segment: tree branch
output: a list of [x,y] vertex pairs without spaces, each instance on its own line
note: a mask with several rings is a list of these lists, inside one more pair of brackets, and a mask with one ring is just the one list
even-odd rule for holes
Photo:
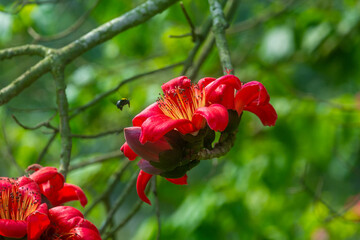
[[152,17],[160,13],[179,0],[148,0],[148,1],[119,17],[112,20],[91,31],[82,37],[75,41],[58,50],[47,51],[46,57],[15,80],[6,87],[0,90],[0,106],[6,103],[43,75],[51,70],[51,57],[56,55],[58,60],[64,65],[70,62],[87,51],[104,42],[112,38],[118,34],[130,28],[145,22]]
[[66,178],[71,158],[72,140],[71,135],[71,131],[69,121],[68,111],[69,111],[68,107],[68,103],[65,90],[66,90],[66,86],[64,76],[64,66],[57,56],[51,56],[52,68],[52,73],[55,80],[57,101],[58,109],[60,120],[60,124],[59,131],[61,139],[61,151],[59,172],[61,172],[64,176]]
[[88,206],[85,211],[84,213],[85,217],[96,205],[110,194],[118,183],[128,166],[130,166],[131,162],[132,161],[126,161],[122,167],[114,174],[113,181],[109,184],[107,186],[106,190],[99,196],[93,201],[92,201],[91,205]]
[[51,36],[43,36],[36,32],[33,28],[29,27],[28,29],[28,33],[33,37],[35,41],[40,42],[44,42],[57,40],[65,37],[69,35],[75,31],[79,28],[80,28],[83,23],[84,23],[91,13],[97,6],[99,4],[100,0],[96,0],[96,1],[92,7],[87,11],[72,25],[66,29],[62,31],[61,32]]
[[10,59],[17,56],[28,55],[30,56],[35,55],[43,57],[47,54],[45,53],[50,49],[48,48],[40,45],[36,45],[31,44],[27,45],[16,47],[0,50],[0,61],[7,59]]
[[109,212],[105,220],[102,224],[99,230],[101,234],[105,232],[107,226],[109,225],[110,221],[120,206],[125,200],[126,196],[128,195],[131,190],[135,185],[137,178],[138,172],[134,173],[131,179],[126,186],[126,187],[122,193],[117,199],[114,205],[110,211]]
[[[212,29],[214,34],[219,55],[224,74],[234,74],[234,70],[232,65],[231,62],[230,54],[227,42],[225,35],[225,30],[229,25],[226,20],[221,5],[218,1],[219,0],[208,0],[210,5],[210,11],[212,16],[213,22],[213,27]],[[237,1],[239,0],[234,0]]]
[[70,171],[87,166],[89,165],[98,163],[103,162],[110,159],[117,158],[123,156],[123,154],[120,150],[116,150],[118,151],[115,151],[96,157],[93,158],[88,161],[79,163],[80,164],[75,164],[69,168],[69,172]]

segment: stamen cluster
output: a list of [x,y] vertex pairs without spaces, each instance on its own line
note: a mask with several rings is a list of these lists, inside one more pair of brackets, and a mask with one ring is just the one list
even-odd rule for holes
[[24,220],[33,212],[38,208],[39,204],[39,200],[40,196],[36,197],[37,193],[35,193],[26,189],[21,190],[18,183],[13,179],[6,179],[11,185],[11,187],[3,187],[0,191],[0,219]]
[[197,109],[206,105],[205,88],[202,86],[191,84],[190,86],[185,88],[183,87],[178,87],[174,88],[171,92],[165,92],[164,95],[160,95],[160,97],[157,101],[159,107],[165,115],[173,119],[187,119],[191,121],[194,113]]

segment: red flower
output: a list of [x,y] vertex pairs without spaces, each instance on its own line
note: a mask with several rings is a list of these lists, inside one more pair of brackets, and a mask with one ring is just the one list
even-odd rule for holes
[[53,167],[43,167],[37,164],[29,166],[27,170],[34,170],[35,172],[29,176],[32,179],[39,185],[41,193],[48,199],[53,206],[57,206],[70,201],[79,200],[83,208],[87,203],[87,199],[84,193],[81,188],[75,185],[64,183],[65,179],[63,175],[58,172],[57,168]]
[[[137,182],[137,191],[140,198],[146,203],[151,204],[144,191],[147,184],[153,175],[160,175],[166,177],[168,181],[177,184],[186,184],[187,177],[185,173],[199,162],[196,158],[192,159],[191,154],[196,157],[196,152],[204,148],[212,149],[212,143],[215,136],[214,131],[224,131],[228,125],[230,112],[233,120],[226,131],[233,131],[238,125],[242,111],[246,110],[254,113],[260,118],[264,125],[274,125],[277,118],[276,112],[269,102],[270,97],[262,84],[258,82],[250,82],[243,86],[238,78],[233,75],[227,75],[217,79],[213,78],[204,78],[194,85],[186,76],[178,77],[162,85],[164,95],[155,103],[149,106],[133,119],[133,127],[124,129],[126,141],[121,148],[125,156],[132,160],[138,156],[142,157],[138,164],[141,170]],[[212,131],[202,130],[207,124]],[[190,154],[190,159],[186,159],[186,154]]]
[[41,204],[41,195],[40,190],[36,182],[29,178],[25,177],[21,177],[17,180],[4,177],[0,179],[0,235],[11,238],[21,238],[27,235],[27,239],[31,240],[38,239],[41,233],[46,229],[49,224],[47,205],[45,203]]
[[[269,103],[270,97],[265,87],[259,82],[255,81],[249,82],[242,86],[240,81],[235,75],[227,75],[217,79],[211,78],[205,78],[200,80],[199,82],[206,86],[206,94],[210,96],[209,101],[212,103],[218,103],[224,105],[228,109],[236,110],[239,116],[240,116],[243,110],[249,111],[257,115],[265,126],[274,126],[277,119],[277,115],[275,110],[271,104]],[[237,90],[235,96],[234,95],[234,90]]]
[[171,80],[161,86],[164,94],[157,102],[148,107],[136,116],[133,120],[133,126],[141,127],[140,143],[144,143],[148,141],[155,142],[171,130],[176,129],[183,134],[193,133],[194,135],[199,130],[205,126],[206,122],[213,131],[223,131],[226,127],[228,123],[228,114],[226,108],[220,104],[211,104],[208,100],[209,96],[207,95],[203,84],[192,84],[190,80],[186,77],[182,76]]
[[[163,170],[155,167],[151,164],[162,166],[160,162],[160,154],[173,149],[173,147],[168,141],[174,141],[174,137],[171,139],[166,135],[160,139],[155,142],[147,142],[143,144],[140,143],[139,139],[141,132],[141,127],[131,127],[129,128],[125,128],[124,131],[127,144],[122,146],[122,150],[126,156],[130,151],[130,155],[135,154],[135,158],[137,154],[138,155],[143,158],[138,162],[138,166],[142,169],[139,174],[137,181],[137,192],[140,198],[145,202],[151,205],[149,200],[146,196],[144,192],[147,184],[153,175],[161,174]],[[175,184],[186,184],[187,177],[184,172],[180,172],[181,178],[165,178],[169,181]],[[165,163],[164,168],[169,168],[172,170],[177,167],[178,162],[176,159],[182,156],[171,156],[175,161]],[[168,154],[174,154],[170,151],[169,151]],[[124,148],[128,148],[130,150],[124,150]],[[133,149],[132,151],[129,146],[129,144]]]
[[[138,195],[142,201],[143,201],[151,205],[151,203],[150,201],[145,194],[145,189],[149,181],[152,177],[153,175],[147,173],[142,170],[141,169],[137,179],[137,184],[136,186]],[[169,181],[175,184],[182,185],[187,185],[187,177],[186,173],[183,177],[179,178],[172,179],[166,178]]]
[[100,234],[97,228],[89,221],[85,219],[82,213],[78,210],[72,207],[68,206],[60,206],[49,209],[49,213],[50,225],[43,234],[40,239],[43,240],[71,239],[76,240],[101,240]]

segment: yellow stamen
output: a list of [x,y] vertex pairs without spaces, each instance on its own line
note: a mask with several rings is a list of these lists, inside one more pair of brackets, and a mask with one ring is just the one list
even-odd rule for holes
[[165,115],[173,119],[187,119],[191,121],[194,113],[198,108],[205,106],[206,102],[205,93],[205,89],[201,86],[196,85],[192,85],[184,89],[182,88],[175,88],[172,93],[166,93],[157,100],[159,107]]
[[18,183],[13,179],[8,179],[12,186],[10,188],[6,188],[0,189],[1,192],[0,197],[0,219],[22,220],[26,220],[26,218],[38,208],[39,204],[33,192],[27,191],[20,191]]

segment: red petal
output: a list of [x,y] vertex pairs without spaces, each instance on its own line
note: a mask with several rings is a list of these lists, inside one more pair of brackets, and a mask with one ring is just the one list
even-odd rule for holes
[[145,120],[150,117],[154,115],[160,114],[164,114],[163,113],[159,107],[157,102],[154,103],[150,105],[137,115],[136,115],[132,121],[133,125],[134,126],[138,126],[140,127]]
[[235,109],[234,106],[234,88],[233,88],[230,86],[229,86],[222,84],[215,90],[211,94],[207,96],[207,102],[211,103],[212,104],[217,103],[222,105],[227,109]]
[[46,203],[42,203],[37,210],[30,215],[28,216],[27,221],[28,222],[27,229],[27,238],[30,240],[37,240],[49,225],[50,221],[48,217],[48,209]]
[[249,111],[257,115],[260,119],[263,125],[268,126],[274,126],[277,119],[277,114],[275,110],[271,104],[269,103],[264,105],[258,106],[250,106],[244,107],[244,111],[245,110]]
[[120,150],[121,150],[126,157],[131,161],[133,161],[137,156],[137,154],[131,149],[127,143],[126,141],[122,146]]
[[20,220],[0,219],[0,236],[2,236],[12,238],[20,238],[24,237],[27,233],[27,224],[25,221],[21,220]]
[[32,179],[37,183],[40,184],[38,185],[48,182],[46,181],[50,181],[50,183],[52,190],[56,191],[61,189],[63,186],[65,180],[63,175],[57,171],[57,168],[53,167],[43,167],[29,176]]
[[163,114],[159,114],[148,118],[146,121],[144,121],[141,127],[142,131],[141,130],[140,142],[143,144],[147,142],[147,141],[154,142],[158,140],[170,131],[176,128],[183,134],[190,133],[197,130],[192,127],[191,121],[184,119],[179,119],[175,120]]
[[37,201],[41,202],[41,190],[36,182],[31,179],[27,177],[23,176],[24,177],[20,177],[17,181],[19,185],[19,190],[24,193],[26,192],[31,194]]
[[185,76],[181,76],[167,82],[162,85],[162,89],[164,93],[166,93],[170,94],[171,93],[173,89],[178,88],[186,88],[190,87],[192,81]]
[[158,175],[163,171],[159,169],[158,169],[151,165],[149,161],[142,159],[137,163],[137,164],[142,171],[143,169],[143,171],[152,175]]
[[66,202],[78,200],[84,208],[88,201],[85,194],[81,188],[75,185],[65,183],[63,188],[59,191],[53,193],[52,195],[46,196],[48,198],[52,205],[57,206],[62,204]]
[[239,79],[236,76],[232,75],[226,75],[217,79],[208,85],[207,85],[205,89],[207,97],[211,95],[220,85],[224,84],[224,85],[232,87],[232,88],[237,90],[241,88],[241,83]]
[[197,85],[201,87],[205,87],[209,84],[215,80],[217,79],[215,78],[210,77],[206,77],[201,79],[200,79],[197,84]]
[[[78,239],[85,240],[101,240],[101,237],[99,232],[96,228],[95,226],[94,226],[96,230],[88,228],[84,228],[82,223],[82,226],[80,227],[76,227],[71,230],[70,233],[75,233],[78,238]],[[90,221],[84,220],[87,222],[89,222]]]
[[137,180],[137,184],[136,186],[138,195],[141,200],[150,205],[152,204],[145,194],[145,189],[149,181],[153,175],[147,173],[141,170],[140,171]]
[[35,172],[36,171],[42,168],[44,168],[39,164],[33,164],[29,166],[28,167],[26,170],[26,172],[33,171]]
[[236,93],[235,100],[235,109],[237,110],[238,114],[240,114],[245,106],[252,105],[260,105],[269,103],[270,98],[265,88],[261,83],[256,81],[252,81],[252,82],[247,83]]
[[172,149],[171,148],[170,144],[161,136],[161,138],[154,142],[147,142],[144,144],[140,143],[139,139],[142,132],[140,127],[130,127],[124,129],[124,133],[126,141],[128,145],[136,154],[149,161],[159,161],[159,153],[168,150]]
[[204,118],[206,120],[210,128],[215,131],[224,131],[228,123],[229,119],[227,109],[223,106],[219,104],[213,104],[208,107],[202,107],[197,109],[194,114],[193,119],[193,124],[197,127],[201,126]]
[[180,178],[170,179],[172,178],[167,178],[165,179],[172,183],[179,185],[187,185],[187,178],[188,178],[186,174],[182,177]]
[[68,206],[58,206],[50,209],[49,210],[49,217],[50,221],[58,227],[64,232],[68,232],[78,224],[84,217],[82,213],[78,210],[72,207]]

